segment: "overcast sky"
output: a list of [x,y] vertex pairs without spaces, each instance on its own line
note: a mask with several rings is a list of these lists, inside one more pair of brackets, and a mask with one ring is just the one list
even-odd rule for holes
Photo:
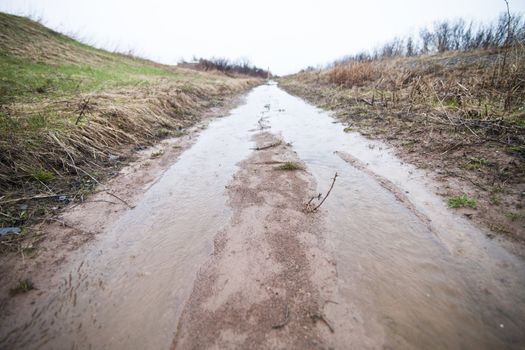
[[[65,0],[0,0],[0,11],[40,17],[47,26],[64,33],[74,33],[84,40],[105,48],[125,51],[132,49],[142,56],[164,63],[173,64],[182,58],[189,59],[193,56],[208,57],[248,58],[252,63],[281,75],[294,72],[309,65],[316,66],[364,49],[370,49],[395,36],[418,32],[419,28],[440,19],[461,17],[471,19],[489,21],[505,10],[504,0],[329,0],[302,0],[298,1],[276,0],[253,1],[241,0]],[[513,12],[525,13],[525,0],[509,0]]]

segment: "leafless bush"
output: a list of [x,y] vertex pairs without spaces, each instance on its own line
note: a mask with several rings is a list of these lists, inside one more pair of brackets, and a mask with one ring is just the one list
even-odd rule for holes
[[214,70],[222,72],[228,74],[239,74],[256,77],[265,78],[272,75],[268,71],[258,67],[254,66],[246,59],[242,59],[238,61],[231,61],[225,58],[216,58],[214,57],[210,59],[199,58],[201,59],[194,59],[195,63],[194,64],[190,64],[183,62],[182,65],[192,66],[192,67],[200,70],[209,71]]
[[509,12],[500,14],[492,23],[482,23],[468,22],[463,19],[439,21],[429,27],[421,28],[418,37],[396,38],[387,42],[378,48],[374,50],[372,54],[366,51],[353,55],[346,56],[341,59],[334,61],[333,66],[353,61],[360,62],[402,56],[415,56],[424,54],[439,53],[450,51],[456,51],[461,52],[476,49],[498,49],[525,44],[525,20],[521,14],[513,14]]

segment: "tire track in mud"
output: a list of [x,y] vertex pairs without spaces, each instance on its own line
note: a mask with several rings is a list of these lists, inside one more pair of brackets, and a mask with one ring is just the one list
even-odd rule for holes
[[361,161],[357,158],[346,152],[336,151],[335,154],[337,154],[340,158],[354,167],[368,175],[379,183],[379,185],[394,195],[396,199],[400,202],[422,222],[431,233],[437,236],[437,232],[433,228],[431,219],[421,212],[416,207],[405,194],[402,190],[391,181],[386,178],[375,173],[368,168],[366,164]]
[[326,348],[326,339],[334,330],[334,326],[324,313],[324,307],[327,302],[334,302],[336,279],[335,263],[323,249],[322,214],[308,214],[303,211],[304,203],[315,190],[315,183],[310,174],[303,170],[293,171],[280,171],[275,169],[276,163],[288,161],[300,162],[292,148],[266,131],[254,136],[258,146],[276,144],[276,146],[255,152],[250,158],[240,163],[241,168],[228,188],[229,202],[233,209],[233,215],[229,224],[216,237],[214,255],[200,271],[192,293],[179,320],[176,337],[173,344],[173,349],[221,348]]

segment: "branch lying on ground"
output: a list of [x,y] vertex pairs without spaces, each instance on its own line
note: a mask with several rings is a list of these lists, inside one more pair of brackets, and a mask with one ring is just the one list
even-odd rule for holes
[[280,141],[264,146],[252,148],[250,149],[258,151],[267,149],[278,146],[282,144],[282,143],[281,139]]
[[322,321],[329,329],[331,333],[334,333],[335,331],[333,327],[322,313],[317,314],[311,315],[311,317],[314,321],[318,319]]

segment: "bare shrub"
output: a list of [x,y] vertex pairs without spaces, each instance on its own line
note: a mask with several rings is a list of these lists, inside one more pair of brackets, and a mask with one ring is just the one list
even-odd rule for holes
[[272,75],[270,72],[261,68],[254,66],[246,59],[242,59],[236,62],[225,58],[217,58],[213,57],[210,59],[199,58],[195,63],[191,64],[183,62],[179,65],[200,70],[209,71],[213,70],[222,72],[228,75],[238,74],[262,78],[266,78]]

